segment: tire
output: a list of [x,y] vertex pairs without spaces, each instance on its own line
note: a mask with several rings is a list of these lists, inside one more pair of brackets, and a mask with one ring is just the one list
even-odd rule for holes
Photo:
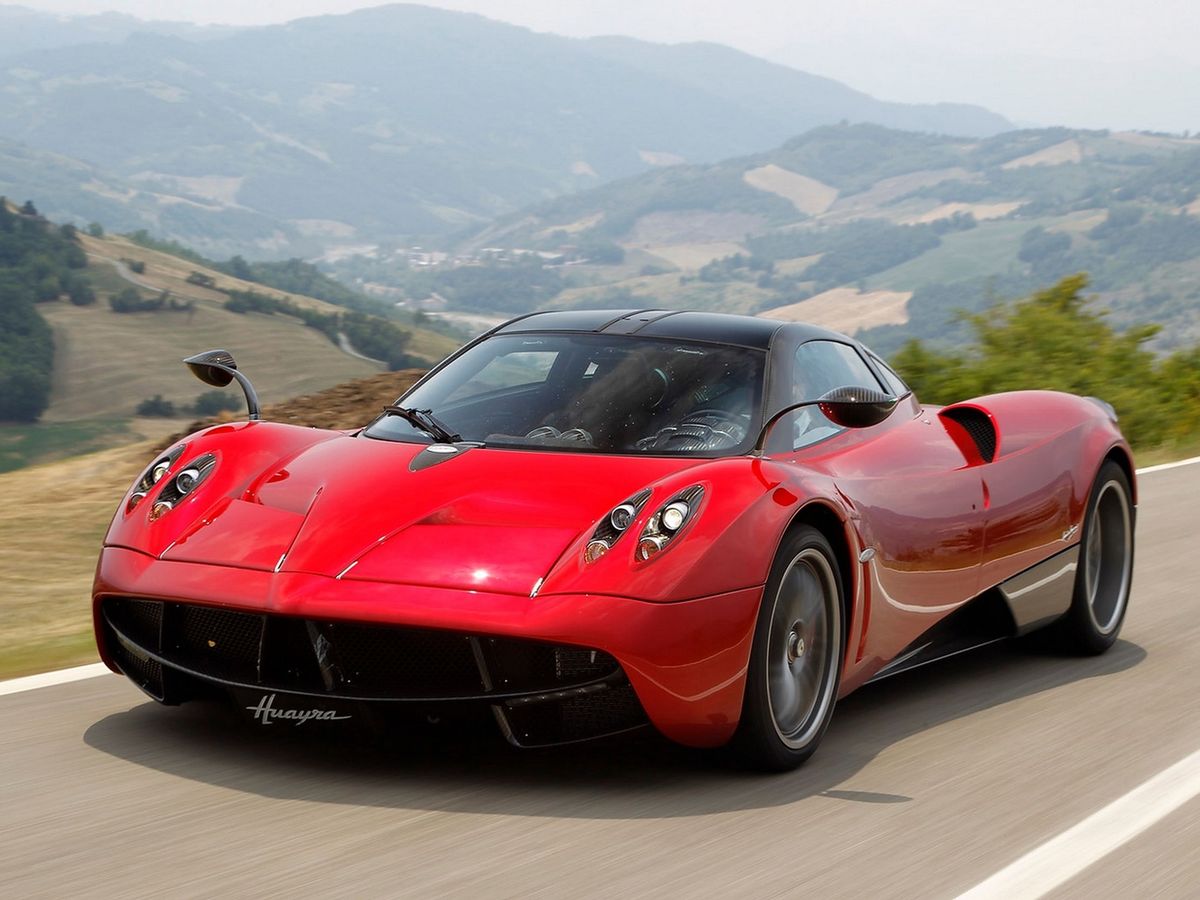
[[1133,570],[1135,517],[1128,478],[1119,465],[1109,460],[1101,468],[1092,487],[1084,518],[1072,603],[1068,612],[1056,625],[1061,649],[1091,656],[1102,653],[1115,643],[1127,610]]
[[738,761],[747,767],[769,771],[784,771],[797,767],[813,754],[831,720],[836,700],[845,643],[845,621],[842,581],[831,545],[821,533],[810,526],[798,526],[786,536],[775,559],[761,601],[748,670],[742,716],[731,746]]

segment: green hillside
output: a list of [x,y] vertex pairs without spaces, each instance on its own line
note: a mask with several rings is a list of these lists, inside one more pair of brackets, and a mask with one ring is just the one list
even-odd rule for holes
[[[966,337],[957,310],[979,311],[1001,297],[1016,297],[1083,270],[1116,327],[1154,320],[1165,326],[1152,345],[1160,350],[1200,341],[1200,140],[1164,135],[1049,129],[1011,132],[977,140],[897,131],[869,124],[817,128],[771,151],[708,165],[679,165],[532,206],[462,236],[442,264],[415,268],[402,255],[370,263],[374,278],[402,285],[413,298],[437,295],[453,308],[515,312],[534,307],[647,305],[765,313],[859,331],[887,353],[911,335],[951,344]],[[365,261],[345,260],[335,268],[344,277],[353,277]],[[491,294],[475,284],[491,277]]]
[[[454,351],[459,338],[421,326],[415,319],[350,290],[302,261],[250,265],[238,257],[213,266],[185,247],[155,249],[119,236],[90,235],[46,220],[30,203],[21,209],[0,203],[0,471],[169,434],[199,415],[243,408],[237,388],[215,393],[190,377],[178,360],[203,348],[222,347],[232,350],[268,403],[307,394],[391,367],[426,366]],[[328,300],[299,293],[307,288]]]

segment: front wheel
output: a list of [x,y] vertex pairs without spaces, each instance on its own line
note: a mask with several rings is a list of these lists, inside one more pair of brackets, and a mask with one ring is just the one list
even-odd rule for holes
[[794,768],[804,762],[815,750],[830,721],[835,704],[844,648],[844,614],[841,580],[833,550],[826,538],[814,528],[802,525],[787,535],[775,559],[760,607],[748,671],[745,700],[733,748],[740,761],[753,768],[778,771]]
[[1101,654],[1115,642],[1126,613],[1131,583],[1134,552],[1134,516],[1129,481],[1121,467],[1110,461],[1102,466],[1093,485],[1085,514],[1072,603],[1068,613],[1057,623],[1058,633],[1064,648],[1087,654]]

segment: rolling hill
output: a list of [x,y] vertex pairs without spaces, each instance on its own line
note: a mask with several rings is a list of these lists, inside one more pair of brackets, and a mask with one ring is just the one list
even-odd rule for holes
[[[1200,341],[1200,140],[1175,136],[1048,129],[1014,132],[973,140],[893,130],[873,125],[837,125],[817,128],[773,150],[708,165],[676,165],[526,208],[478,230],[454,246],[443,269],[414,271],[401,259],[393,274],[416,298],[432,291],[458,308],[488,309],[486,292],[467,290],[463,271],[501,271],[500,250],[513,247],[529,285],[530,306],[652,306],[704,308],[811,319],[833,327],[860,332],[888,353],[910,335],[951,343],[963,335],[956,310],[980,310],[1000,296],[1020,296],[1072,272],[1085,271],[1117,326],[1154,321],[1165,326],[1155,345],[1164,349]],[[512,290],[490,308],[519,313]],[[530,265],[528,251],[544,254],[545,266]],[[586,261],[598,247],[609,262]],[[342,276],[352,276],[355,263],[346,261]]]
[[[179,361],[185,355],[215,346],[229,348],[252,377],[265,403],[306,394],[378,371],[384,366],[359,354],[342,334],[336,343],[328,332],[307,326],[297,314],[307,312],[327,318],[346,310],[321,300],[243,280],[176,255],[147,248],[122,237],[75,234],[71,240],[82,250],[79,273],[93,288],[97,301],[78,305],[60,297],[36,303],[36,314],[48,324],[54,345],[48,406],[35,423],[0,423],[0,471],[171,433],[190,416],[198,397],[209,389],[193,379]],[[403,326],[409,337],[403,349],[415,361],[433,363],[456,349],[458,339],[414,325]],[[272,297],[288,312],[237,312],[230,310],[231,297]],[[129,293],[153,306],[166,291],[162,307],[130,312],[115,312],[111,299]],[[154,398],[177,409],[176,418],[138,416],[138,406]],[[26,216],[15,219],[46,228],[51,237],[59,233],[50,223]],[[236,389],[227,393],[240,402]]]
[[471,15],[405,4],[224,32],[153,23],[134,31],[126,20],[66,20],[59,34],[47,16],[23,25],[31,43],[0,48],[0,188],[15,196],[39,196],[48,215],[81,224],[98,219],[124,231],[143,227],[217,256],[281,257],[359,248],[395,237],[445,233],[492,219],[529,203],[679,161],[708,162],[769,147],[813,126],[840,121],[876,121],[908,128],[972,135],[993,134],[1010,126],[1003,118],[973,106],[887,104],[838,84],[716,45],[666,46],[624,39],[576,40],[536,32]]

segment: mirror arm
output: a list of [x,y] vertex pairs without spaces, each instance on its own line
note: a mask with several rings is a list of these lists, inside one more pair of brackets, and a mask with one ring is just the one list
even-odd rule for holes
[[801,408],[820,404],[822,401],[818,399],[805,401],[786,407],[775,414],[766,422],[761,430],[753,448],[750,453],[751,456],[760,457],[764,456],[765,446],[768,437],[771,430],[778,421],[786,415]]
[[244,393],[248,408],[248,420],[257,421],[261,419],[261,410],[257,394],[250,381],[245,375],[236,369],[210,362],[205,364],[228,374],[237,381]]

